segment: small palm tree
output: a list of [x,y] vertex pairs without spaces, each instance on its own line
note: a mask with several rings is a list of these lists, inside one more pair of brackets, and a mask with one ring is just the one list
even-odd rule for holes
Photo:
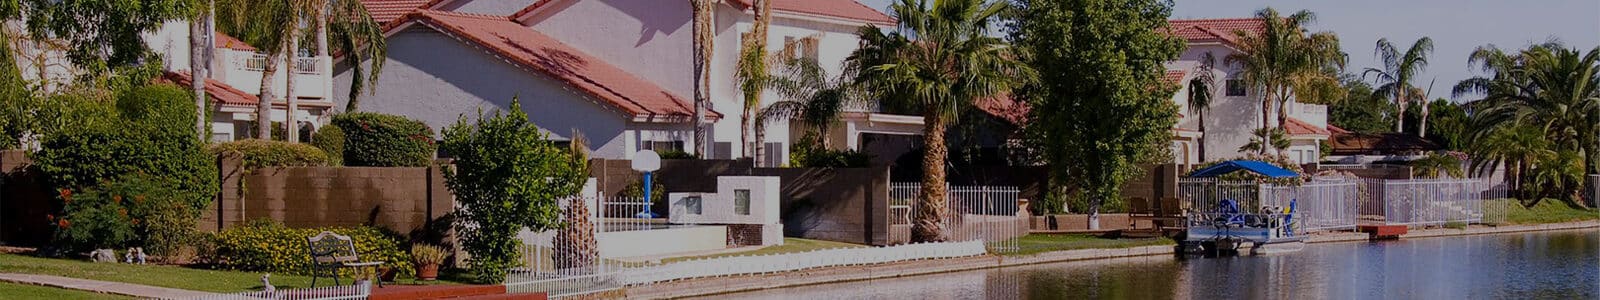
[[1288,139],[1284,130],[1277,128],[1259,128],[1253,132],[1249,142],[1239,148],[1240,152],[1252,152],[1265,153],[1274,149],[1280,152],[1280,157],[1283,153],[1282,152],[1290,146],[1292,141]]
[[912,230],[912,242],[943,241],[945,237],[942,221],[946,215],[946,197],[945,164],[949,148],[945,141],[946,129],[977,101],[1006,93],[1033,77],[1031,69],[1018,59],[1016,52],[1001,39],[990,34],[990,29],[999,16],[1011,8],[1008,1],[958,0],[929,1],[923,0],[900,0],[892,5],[892,14],[899,23],[894,31],[886,32],[874,26],[863,26],[858,32],[863,44],[847,59],[847,66],[875,97],[894,105],[912,108],[922,113],[924,125],[923,136],[924,152],[922,162],[923,172],[921,196]]
[[[758,136],[769,121],[798,120],[807,127],[807,134],[820,137],[822,148],[827,149],[830,145],[826,135],[829,128],[837,122],[848,106],[866,102],[865,92],[854,84],[850,74],[843,74],[837,77],[830,77],[814,59],[802,58],[786,62],[781,76],[772,77],[767,84],[782,98],[763,109],[758,118]],[[764,141],[764,135],[755,142],[759,143]]]
[[[1568,49],[1556,42],[1533,46],[1512,55],[1492,46],[1481,47],[1470,56],[1469,63],[1479,64],[1491,76],[1471,78],[1456,85],[1453,93],[1458,97],[1465,94],[1483,94],[1484,99],[1473,102],[1472,137],[1480,140],[1513,131],[1522,137],[1517,143],[1497,143],[1494,148],[1476,148],[1475,157],[1515,151],[1533,144],[1535,138],[1549,146],[1541,148],[1553,152],[1541,156],[1572,159],[1558,163],[1578,163],[1578,168],[1559,168],[1541,164],[1531,159],[1521,159],[1518,173],[1524,176],[1534,175],[1526,172],[1530,166],[1537,172],[1570,172],[1574,176],[1596,171],[1600,148],[1600,46],[1583,53],[1577,49]],[[1575,189],[1582,185],[1572,184],[1559,187],[1565,189]],[[1559,178],[1548,174],[1539,174],[1545,178]],[[1569,193],[1549,193],[1563,196]]]
[[[1240,51],[1225,58],[1226,63],[1242,67],[1242,79],[1257,89],[1266,92],[1262,99],[1262,128],[1271,127],[1268,116],[1275,104],[1277,108],[1277,127],[1281,129],[1286,122],[1285,105],[1291,98],[1303,102],[1331,102],[1341,97],[1330,88],[1338,85],[1338,72],[1329,71],[1344,68],[1345,56],[1339,49],[1337,36],[1330,32],[1309,33],[1305,27],[1316,19],[1312,12],[1303,10],[1285,17],[1270,7],[1257,11],[1256,16],[1265,25],[1261,34],[1237,30]],[[1266,153],[1270,149],[1260,149],[1261,153]]]
[[1189,88],[1187,103],[1191,112],[1195,114],[1198,119],[1198,129],[1201,135],[1198,144],[1199,157],[1201,161],[1207,161],[1205,137],[1206,129],[1205,115],[1210,109],[1215,97],[1216,80],[1215,75],[1215,58],[1211,52],[1204,52],[1201,57],[1200,63],[1195,69],[1196,76],[1188,82]]
[[[1414,42],[1411,46],[1403,55],[1399,53],[1393,43],[1386,38],[1377,41],[1375,52],[1384,64],[1383,69],[1373,68],[1367,68],[1363,73],[1363,77],[1374,76],[1373,82],[1378,85],[1374,92],[1374,96],[1393,99],[1398,109],[1399,117],[1396,118],[1396,132],[1404,133],[1404,115],[1412,99],[1427,99],[1422,95],[1415,95],[1417,88],[1410,83],[1428,64],[1428,56],[1433,50],[1433,43],[1430,37],[1423,37]],[[1426,132],[1427,109],[1424,105],[1418,136],[1424,136]]]
[[767,81],[770,76],[767,65],[771,57],[767,52],[768,25],[771,17],[771,0],[754,0],[755,16],[751,31],[745,35],[740,54],[736,74],[744,100],[741,118],[741,144],[745,151],[745,156],[758,158],[757,165],[761,165],[760,154],[764,148],[761,139],[755,138],[758,122],[756,118],[762,108],[762,97]]
[[256,139],[271,139],[271,123],[272,101],[277,98],[272,88],[281,61],[279,56],[292,52],[290,48],[291,40],[296,40],[300,31],[299,24],[303,10],[306,6],[304,0],[222,0],[215,3],[215,9],[221,30],[259,48],[266,55],[258,98],[256,117]]

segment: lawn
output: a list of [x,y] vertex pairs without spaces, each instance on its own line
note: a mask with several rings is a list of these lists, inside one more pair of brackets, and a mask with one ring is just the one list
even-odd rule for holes
[[0,283],[0,298],[7,299],[40,299],[63,300],[94,299],[136,299],[134,298],[117,295],[103,294],[73,290],[31,285],[7,283]]
[[1497,209],[1505,211],[1505,223],[1514,224],[1534,224],[1557,223],[1600,219],[1600,210],[1594,209],[1585,209],[1573,206],[1558,200],[1546,199],[1531,207],[1525,207],[1513,200],[1492,200],[1485,204],[1491,213]]
[[695,259],[735,256],[752,255],[762,255],[803,252],[826,249],[867,247],[863,245],[838,242],[795,238],[784,238],[784,245],[770,246],[759,249],[741,252],[696,256],[667,258],[662,260],[663,263]]
[[[130,283],[189,290],[228,293],[257,290],[262,289],[259,272],[248,272],[209,270],[172,266],[140,265],[105,263],[93,263],[75,260],[43,258],[12,254],[0,254],[0,272],[50,275],[86,279]],[[272,274],[271,283],[279,289],[310,287],[311,277],[281,274]],[[317,281],[318,286],[332,285],[331,279],[322,278]],[[343,278],[340,283],[349,284],[349,278]],[[411,281],[402,279],[401,285]],[[453,284],[450,282],[438,282],[444,284]]]
[[1005,255],[1027,255],[1055,251],[1087,249],[1112,249],[1159,245],[1175,245],[1174,240],[1167,238],[1153,238],[1123,239],[1103,238],[1090,235],[1074,234],[1031,234],[1015,240],[1018,249],[1004,254]]

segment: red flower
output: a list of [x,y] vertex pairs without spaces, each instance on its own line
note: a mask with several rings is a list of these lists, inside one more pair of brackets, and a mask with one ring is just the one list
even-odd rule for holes
[[53,214],[47,214],[47,221],[51,222],[55,221],[55,216],[54,218]]
[[69,203],[70,203],[71,199],[72,192],[68,189],[61,189],[59,193],[64,202]]
[[123,208],[120,208],[119,210],[119,214],[123,216],[126,216],[128,212],[127,209]]
[[121,200],[122,200],[122,196],[118,195],[114,195],[113,197],[114,203],[120,204]]
[[135,225],[139,225],[140,221],[137,219],[132,219],[131,222],[131,224]]
[[71,224],[67,219],[63,218],[59,219],[57,223],[59,227],[64,229],[69,228]]

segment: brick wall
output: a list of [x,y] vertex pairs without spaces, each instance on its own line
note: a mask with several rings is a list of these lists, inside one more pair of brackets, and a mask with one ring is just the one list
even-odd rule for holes
[[453,197],[445,186],[442,170],[438,167],[407,167],[387,168],[365,167],[314,167],[266,168],[247,173],[239,169],[237,160],[222,160],[223,178],[218,200],[204,212],[199,228],[210,231],[239,225],[248,220],[271,219],[295,227],[376,225],[402,233],[416,232],[453,209]]

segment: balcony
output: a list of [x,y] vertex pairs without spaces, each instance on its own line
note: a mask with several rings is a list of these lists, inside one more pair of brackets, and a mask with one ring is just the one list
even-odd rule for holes
[[[331,84],[331,57],[297,57],[288,67],[277,70],[273,83],[274,94],[281,96],[285,94],[287,72],[284,69],[292,70],[296,76],[295,93],[300,98],[320,98],[330,102]],[[269,57],[265,54],[225,49],[218,49],[218,59],[212,67],[214,73],[212,77],[250,94],[259,94],[262,76]]]

